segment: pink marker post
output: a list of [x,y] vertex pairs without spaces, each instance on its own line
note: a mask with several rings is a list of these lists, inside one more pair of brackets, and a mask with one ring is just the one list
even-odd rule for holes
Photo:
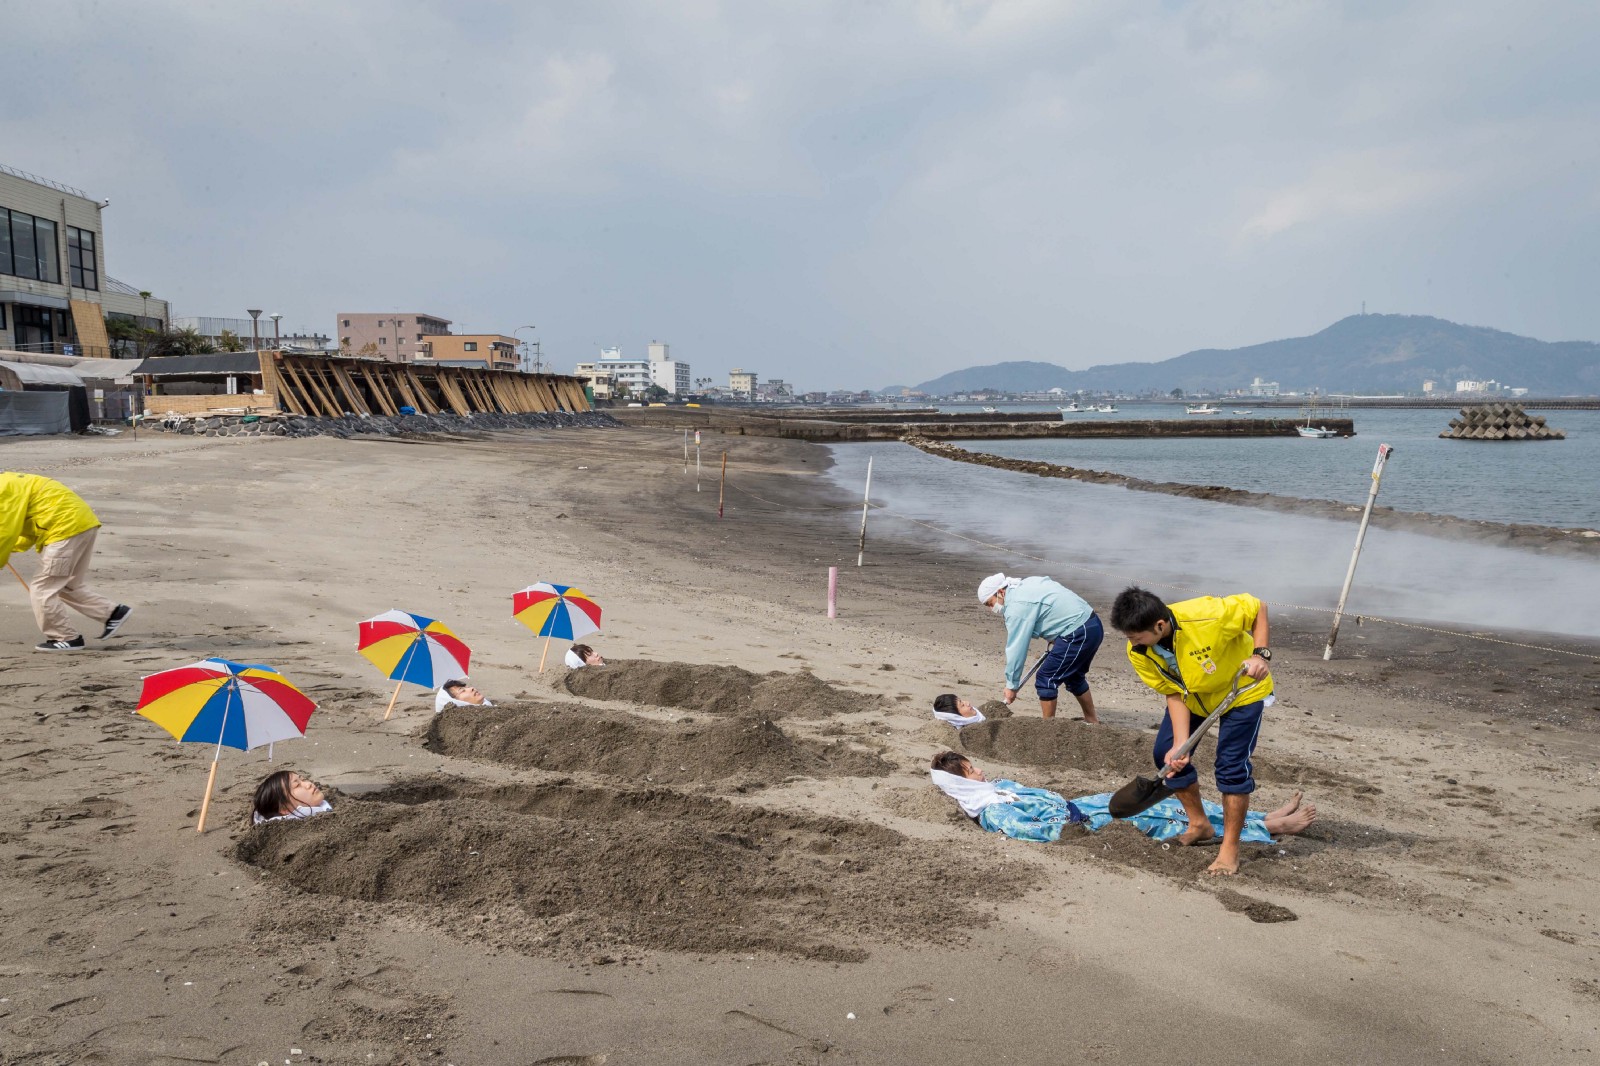
[[831,619],[836,618],[836,597],[838,570],[837,566],[830,566],[828,572],[827,617]]

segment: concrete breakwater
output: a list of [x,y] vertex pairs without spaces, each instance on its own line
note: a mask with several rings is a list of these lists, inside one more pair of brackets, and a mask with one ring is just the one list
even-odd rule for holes
[[[836,421],[823,417],[758,413],[748,409],[682,408],[621,408],[610,411],[624,424],[714,430],[728,434],[778,437],[828,443],[897,441],[911,433],[930,440],[965,440],[1042,438],[1297,437],[1294,419],[1190,417],[1184,420],[1060,420],[1059,416],[1003,418],[985,415],[981,421],[966,416],[943,416],[937,421],[903,419],[887,412],[882,421]],[[1320,421],[1341,436],[1355,436],[1353,421],[1346,417]]]

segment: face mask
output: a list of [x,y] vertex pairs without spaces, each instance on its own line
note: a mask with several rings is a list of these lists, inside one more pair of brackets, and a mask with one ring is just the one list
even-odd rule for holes
[[1004,611],[1004,602],[998,602],[991,606],[991,610],[994,615],[1003,615]]

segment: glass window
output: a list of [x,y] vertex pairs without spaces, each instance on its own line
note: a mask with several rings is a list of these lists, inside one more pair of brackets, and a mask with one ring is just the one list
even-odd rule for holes
[[476,342],[464,342],[463,347],[463,351],[476,352],[478,347]]
[[381,345],[387,345],[387,337],[380,337],[377,342]]
[[350,325],[350,319],[343,319],[343,327],[348,328]]
[[13,274],[11,240],[9,220],[10,211],[0,207],[0,273]]
[[20,277],[38,280],[38,263],[35,254],[35,233],[32,216],[11,211],[12,273]]
[[69,260],[70,284],[75,287],[93,290],[98,290],[97,261],[95,250],[95,234],[91,231],[67,227]]
[[45,281],[59,283],[61,279],[59,256],[59,248],[55,222],[42,218],[34,218],[36,253],[38,260],[39,279]]

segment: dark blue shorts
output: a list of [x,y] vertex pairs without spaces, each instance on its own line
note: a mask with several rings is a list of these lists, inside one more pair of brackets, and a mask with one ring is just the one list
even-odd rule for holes
[[[1224,794],[1250,794],[1256,790],[1251,759],[1258,738],[1263,716],[1264,700],[1246,705],[1238,706],[1227,712],[1211,730],[1216,744],[1215,775],[1218,791]],[[1165,756],[1174,743],[1170,716],[1164,713],[1153,748],[1153,759],[1158,770],[1165,766]],[[1168,779],[1167,785],[1175,791],[1185,788],[1199,780],[1193,762],[1181,772]],[[1190,712],[1190,736],[1199,727],[1203,718]]]
[[1058,689],[1063,687],[1076,696],[1087,692],[1090,687],[1085,676],[1103,639],[1103,626],[1097,615],[1092,612],[1089,619],[1077,629],[1056,639],[1048,650],[1035,675],[1036,692],[1041,700],[1055,700],[1058,695]]

